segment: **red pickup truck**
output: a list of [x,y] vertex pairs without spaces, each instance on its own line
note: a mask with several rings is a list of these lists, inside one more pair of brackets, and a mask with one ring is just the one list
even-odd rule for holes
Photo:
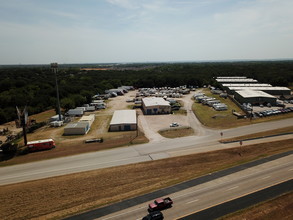
[[162,209],[168,208],[172,206],[173,202],[170,197],[165,197],[167,198],[159,198],[154,201],[154,202],[149,204],[149,208],[148,209],[150,212],[160,210],[164,210]]

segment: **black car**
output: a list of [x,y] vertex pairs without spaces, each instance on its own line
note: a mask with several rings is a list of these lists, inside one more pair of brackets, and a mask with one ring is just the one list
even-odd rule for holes
[[163,220],[164,218],[163,213],[159,211],[155,211],[150,213],[141,220]]

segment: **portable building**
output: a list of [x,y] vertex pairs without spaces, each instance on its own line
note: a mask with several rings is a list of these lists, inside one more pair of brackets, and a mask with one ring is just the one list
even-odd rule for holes
[[114,112],[114,113],[110,123],[109,131],[126,131],[137,130],[137,120],[136,111],[134,110],[118,110]]
[[169,102],[162,98],[158,97],[148,97],[142,99],[142,105],[144,113],[148,115],[157,114],[167,114],[171,113],[171,106]]
[[77,122],[75,123],[71,123],[67,124],[64,128],[64,135],[83,135],[87,133],[89,131],[90,127],[89,122]]
[[82,116],[79,121],[80,122],[88,122],[90,127],[91,127],[91,126],[95,119],[95,114],[91,114],[87,116]]
[[213,104],[213,108],[218,111],[223,111],[228,109],[227,105],[226,105],[222,103],[216,103],[218,104]]
[[70,109],[69,111],[68,109],[67,115],[70,116],[82,116],[84,113],[83,109]]
[[[49,121],[51,122],[58,121],[59,121],[59,115],[55,115],[51,117]],[[65,116],[61,115],[61,121],[65,118],[63,117]]]

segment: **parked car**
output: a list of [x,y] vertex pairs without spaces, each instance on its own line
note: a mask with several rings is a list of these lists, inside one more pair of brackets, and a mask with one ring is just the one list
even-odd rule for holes
[[150,213],[146,216],[142,218],[144,219],[141,220],[163,220],[164,218],[163,213],[159,211],[155,211]]
[[179,123],[175,122],[174,122],[170,124],[170,127],[178,127],[179,125]]
[[168,208],[170,208],[172,206],[173,202],[170,197],[165,197],[167,198],[159,198],[154,201],[154,202],[149,204],[149,206],[148,211],[151,212],[161,210]]

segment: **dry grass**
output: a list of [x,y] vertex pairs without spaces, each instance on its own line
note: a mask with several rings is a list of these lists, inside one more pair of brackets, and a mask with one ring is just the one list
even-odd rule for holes
[[291,126],[287,127],[278,129],[270,130],[271,131],[260,132],[248,135],[241,136],[233,138],[225,139],[221,140],[220,142],[238,141],[247,139],[254,138],[262,137],[272,135],[277,135],[292,132],[293,130],[293,126]]
[[34,119],[38,122],[48,121],[49,118],[53,116],[57,114],[56,113],[54,109],[52,109],[41,113],[30,116],[30,118]]
[[[90,209],[139,195],[177,183],[197,177],[205,174],[241,163],[274,154],[290,150],[293,148],[293,139],[289,140],[241,147],[237,148],[185,156],[116,167],[80,173],[34,181],[8,185],[0,187],[0,197],[2,204],[0,208],[0,219],[30,219],[34,218],[43,219],[61,218],[63,216]],[[241,157],[239,153],[241,150]]]
[[188,136],[195,135],[195,134],[194,130],[190,127],[187,127],[183,126],[185,127],[181,127],[175,128],[165,129],[158,131],[159,134],[164,137],[169,138],[175,138]]
[[252,220],[256,220],[263,219],[261,220],[281,219],[285,220],[286,219],[293,219],[293,192],[289,193],[288,193],[276,198],[251,207],[232,214],[226,216],[222,218],[219,219],[222,220],[245,220],[247,219]]
[[[148,140],[141,131],[130,131],[126,132],[114,132],[113,136],[102,136],[104,141],[103,143],[93,143],[85,144],[84,140],[88,138],[76,139],[79,136],[71,136],[65,137],[62,141],[60,140],[56,142],[57,147],[51,150],[32,153],[26,155],[20,156],[16,156],[12,158],[5,159],[4,155],[0,154],[0,159],[1,163],[0,166],[5,166],[32,162],[42,160],[55,158],[67,156],[96,151],[108,149],[134,144],[138,144],[147,143]],[[64,141],[65,138],[69,141]],[[49,129],[54,129],[53,127]]]

